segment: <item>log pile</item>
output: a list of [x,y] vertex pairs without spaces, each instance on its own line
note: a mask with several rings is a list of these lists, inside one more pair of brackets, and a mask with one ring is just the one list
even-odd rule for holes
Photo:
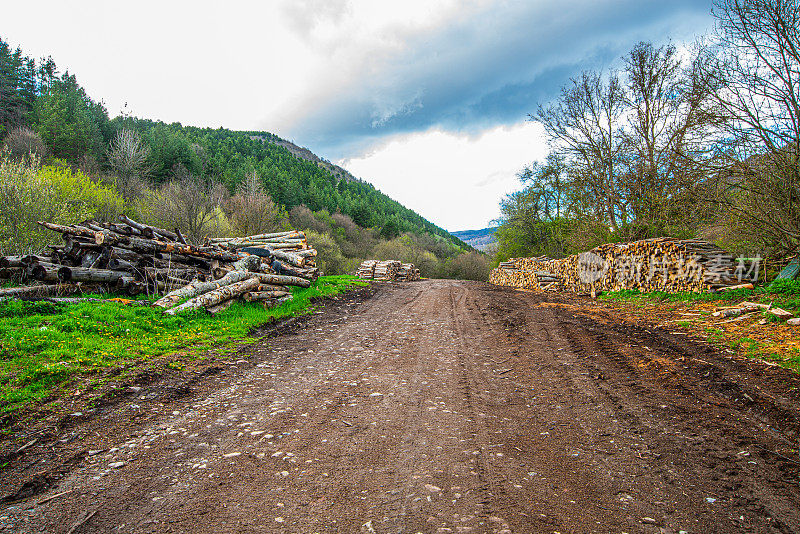
[[410,263],[402,263],[396,275],[396,280],[401,281],[417,281],[421,278],[419,269],[415,268],[414,264]]
[[319,274],[316,264],[317,251],[309,246],[304,232],[293,230],[288,231],[256,235],[240,238],[211,238],[206,240],[206,246],[216,246],[232,252],[242,252],[263,257],[272,257],[290,266],[305,276],[314,278]]
[[379,281],[391,281],[396,279],[401,263],[396,260],[387,260],[385,261],[380,261],[375,265],[374,280]]
[[[290,286],[308,287],[319,274],[315,262],[316,251],[309,247],[302,232],[291,231],[240,238],[209,239],[201,246],[187,244],[179,230],[171,231],[139,223],[123,216],[118,223],[108,223],[92,220],[79,224],[66,226],[43,222],[38,223],[61,234],[65,244],[48,247],[47,251],[37,255],[0,257],[0,278],[35,284],[27,286],[0,290],[0,297],[40,298],[80,291],[92,291],[131,295],[146,294],[167,294],[154,304],[174,313],[188,309],[205,308],[213,312],[226,308],[238,299],[273,306],[291,299]],[[190,299],[177,307],[184,298]]]
[[[204,308],[212,314],[225,310],[238,300],[249,302],[261,302],[267,307],[274,307],[291,300],[292,296],[289,286],[310,287],[311,281],[307,279],[256,271],[236,270],[228,273],[221,279],[209,282],[194,281],[186,286],[176,289],[156,301],[153,305],[165,309],[165,313],[173,315],[184,311]],[[182,305],[178,302],[189,297]]]
[[356,273],[358,277],[365,280],[388,281],[415,281],[420,280],[420,271],[411,263],[402,263],[396,260],[379,261],[377,260],[365,260],[359,267]]
[[366,260],[362,262],[357,271],[356,276],[362,279],[369,280],[374,279],[375,268],[377,264],[377,260]]
[[604,244],[588,252],[556,260],[544,257],[536,258],[520,258],[501,263],[490,275],[489,283],[528,289],[564,290],[579,293],[592,293],[600,291],[638,290],[644,292],[660,291],[667,292],[696,292],[725,290],[753,279],[757,271],[752,264],[734,257],[711,243],[699,240],[684,240],[663,237],[622,244]]

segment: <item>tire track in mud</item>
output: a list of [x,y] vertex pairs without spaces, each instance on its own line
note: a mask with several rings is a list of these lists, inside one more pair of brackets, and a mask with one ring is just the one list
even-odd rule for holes
[[[64,532],[87,509],[99,510],[83,531],[100,532],[368,532],[367,521],[377,534],[592,532],[800,532],[800,495],[788,481],[798,475],[791,463],[774,456],[781,439],[793,439],[797,410],[760,374],[752,379],[716,351],[660,331],[631,325],[581,300],[495,288],[482,283],[432,280],[417,283],[377,284],[373,298],[334,313],[321,310],[296,328],[239,352],[250,364],[198,379],[183,398],[162,398],[160,412],[126,435],[123,405],[107,425],[121,425],[112,442],[88,437],[82,447],[106,451],[81,460],[52,492],[72,491],[44,505],[2,509],[0,530]],[[133,444],[126,467],[115,470],[103,467],[126,449]]]
[[[747,471],[744,467],[751,453],[732,455],[729,451],[752,447],[757,440],[738,423],[743,419],[756,422],[750,413],[743,413],[736,404],[743,394],[740,386],[734,382],[727,385],[719,372],[712,377],[723,384],[707,389],[708,381],[681,373],[675,360],[696,359],[698,354],[711,359],[715,352],[705,346],[697,347],[683,339],[679,345],[666,334],[619,323],[605,325],[580,315],[575,318],[561,320],[560,331],[578,358],[601,376],[594,382],[595,390],[606,398],[618,419],[621,415],[633,435],[644,437],[648,445],[645,453],[682,467],[685,478],[666,476],[667,486],[692,485],[690,481],[711,476],[719,496],[728,493],[734,505],[755,514],[751,521],[761,526],[742,526],[744,531],[763,531],[792,532],[784,518],[797,504],[797,493],[779,487],[765,502],[758,489],[748,489],[747,484],[725,482]],[[731,415],[709,417],[704,411],[709,406],[721,408]],[[779,476],[787,471],[784,463],[773,476]],[[720,399],[719,392],[735,392],[732,396]],[[655,486],[652,491],[664,494],[664,488]],[[707,523],[705,528],[721,528],[717,525]],[[690,507],[692,503],[684,498],[683,506]]]

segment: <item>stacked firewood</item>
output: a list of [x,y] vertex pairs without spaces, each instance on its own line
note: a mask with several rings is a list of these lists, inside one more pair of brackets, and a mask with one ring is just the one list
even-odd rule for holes
[[420,279],[420,271],[411,263],[402,263],[396,260],[379,261],[377,260],[365,260],[359,267],[356,274],[359,278],[367,280],[386,281],[416,281]]
[[557,260],[544,257],[536,258],[519,258],[503,263],[491,273],[489,282],[496,284],[529,289],[567,290],[580,293],[632,289],[643,291],[692,292],[723,290],[752,280],[758,271],[751,262],[736,258],[711,243],[698,240],[684,240],[665,237],[620,244],[604,244],[588,252]]
[[232,252],[241,252],[262,257],[271,257],[292,266],[292,270],[304,277],[316,278],[319,274],[316,264],[317,251],[309,246],[304,232],[293,230],[288,231],[256,235],[240,238],[211,238],[206,240],[206,246],[216,246]]
[[0,257],[0,278],[35,284],[0,290],[0,296],[29,297],[92,291],[131,295],[146,294],[166,294],[156,304],[165,308],[172,308],[185,298],[191,299],[173,309],[177,311],[202,307],[214,311],[227,307],[236,299],[275,305],[291,298],[290,286],[308,287],[318,274],[315,262],[316,251],[308,247],[304,233],[295,231],[240,238],[207,240],[202,246],[187,244],[179,230],[173,232],[134,221],[123,216],[117,224],[93,221],[67,226],[43,222],[38,223],[62,235],[64,243],[38,255]]
[[374,275],[374,279],[378,281],[388,281],[395,280],[401,264],[401,262],[394,260],[388,260],[386,261],[379,261],[376,265]]
[[420,269],[415,268],[414,264],[410,263],[402,263],[396,275],[396,281],[416,281],[420,280]]
[[377,260],[366,260],[361,263],[355,275],[361,279],[370,280],[374,279],[375,268],[378,262]]

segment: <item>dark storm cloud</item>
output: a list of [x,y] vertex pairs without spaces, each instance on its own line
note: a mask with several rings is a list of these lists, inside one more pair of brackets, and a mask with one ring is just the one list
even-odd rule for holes
[[625,53],[638,40],[660,42],[691,38],[704,32],[710,25],[710,2],[681,0],[617,0],[609,1],[499,3],[467,19],[443,26],[425,35],[417,35],[399,52],[367,68],[345,88],[335,93],[322,93],[301,105],[289,132],[306,144],[333,157],[352,155],[378,139],[395,134],[426,130],[432,127],[469,133],[500,124],[518,122],[535,109],[537,103],[551,98],[570,77],[585,69],[605,67]]

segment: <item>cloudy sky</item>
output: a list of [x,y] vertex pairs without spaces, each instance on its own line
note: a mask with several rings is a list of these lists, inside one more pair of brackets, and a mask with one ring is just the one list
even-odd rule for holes
[[4,6],[0,37],[34,57],[52,55],[61,69],[69,69],[94,99],[102,99],[113,117],[125,107],[136,116],[192,125],[274,132],[339,164],[447,230],[483,228],[498,215],[498,203],[503,195],[519,187],[514,174],[525,164],[543,157],[547,150],[540,127],[525,120],[538,104],[552,98],[568,79],[582,70],[611,67],[638,40],[689,42],[711,29],[710,1],[693,0],[403,0],[384,0],[148,1],[140,2],[40,0],[34,9],[23,1]]

